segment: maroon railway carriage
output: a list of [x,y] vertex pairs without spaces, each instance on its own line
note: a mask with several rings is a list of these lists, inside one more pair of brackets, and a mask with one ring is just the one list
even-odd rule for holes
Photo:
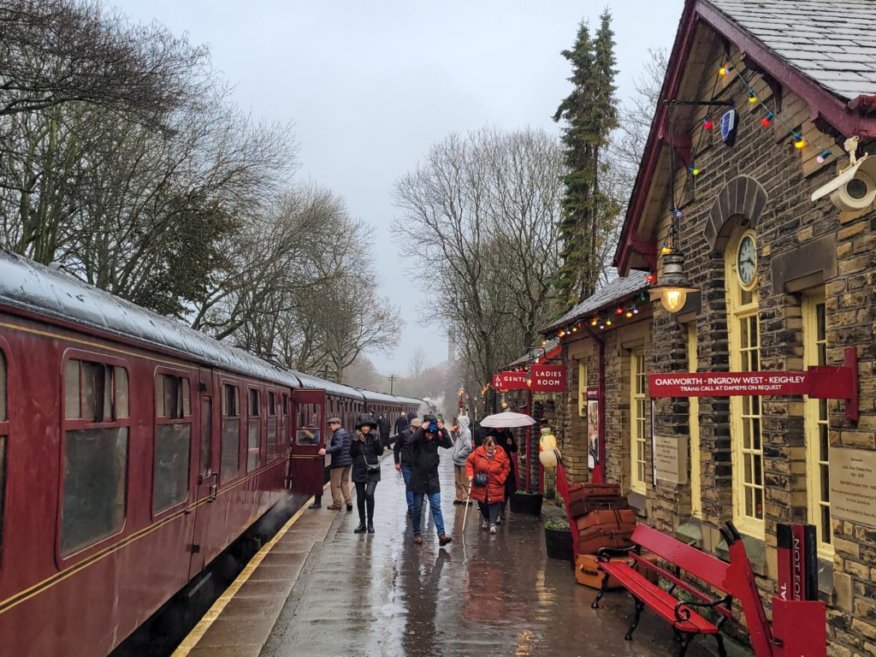
[[[320,380],[309,377],[305,391],[300,377],[67,276],[0,250],[0,643],[3,655],[85,657],[106,655],[187,583],[289,491],[309,492],[322,481],[322,459],[313,457],[325,440],[326,407],[367,403],[368,394],[349,388],[332,392],[316,389]],[[413,400],[398,400],[386,408],[396,415],[411,407]]]

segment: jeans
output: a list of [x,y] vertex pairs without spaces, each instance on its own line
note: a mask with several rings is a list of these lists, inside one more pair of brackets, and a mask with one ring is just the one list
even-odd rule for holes
[[489,522],[490,526],[497,524],[497,520],[504,505],[504,502],[493,502],[489,503],[483,502],[478,502],[479,509],[484,520]]
[[408,510],[413,515],[414,503],[414,495],[410,490],[409,486],[411,477],[411,468],[403,464],[401,470],[405,486],[405,494]]
[[427,497],[430,505],[433,519],[438,536],[443,536],[445,532],[441,507],[441,494],[439,492],[432,494],[414,493],[413,530],[414,535],[419,535],[421,532],[421,515],[423,504],[423,498]]

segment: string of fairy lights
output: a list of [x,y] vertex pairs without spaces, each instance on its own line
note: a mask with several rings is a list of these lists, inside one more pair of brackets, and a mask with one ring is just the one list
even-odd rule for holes
[[[802,126],[791,125],[779,116],[778,108],[770,106],[759,97],[751,79],[746,78],[741,66],[737,65],[726,51],[724,61],[717,71],[716,83],[729,77],[733,80],[732,75],[741,84],[747,96],[747,101],[750,106],[757,107],[762,113],[759,121],[761,126],[766,128],[778,125],[786,130],[795,149],[801,150],[809,145],[803,134]],[[848,156],[841,150],[835,151],[833,147],[825,147],[814,157],[817,163],[822,164],[830,158],[844,159]],[[716,126],[715,117],[708,113],[701,122],[702,134],[712,131]],[[688,170],[692,177],[697,177],[702,173],[702,169],[696,165],[696,150],[695,148]],[[715,95],[713,91],[713,101]]]

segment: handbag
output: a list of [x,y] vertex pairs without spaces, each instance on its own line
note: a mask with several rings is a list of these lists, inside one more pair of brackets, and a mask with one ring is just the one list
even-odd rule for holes
[[366,468],[366,472],[376,472],[380,470],[381,466],[379,459],[375,457],[376,462],[372,463],[368,461],[369,456],[367,453],[367,444],[363,446],[363,458]]
[[479,472],[475,474],[472,482],[474,486],[482,487],[487,485],[488,477],[487,472]]

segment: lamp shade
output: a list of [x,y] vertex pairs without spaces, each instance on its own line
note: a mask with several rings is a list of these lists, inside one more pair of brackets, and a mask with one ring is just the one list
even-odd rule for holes
[[663,272],[656,286],[650,289],[651,300],[659,298],[664,308],[671,313],[677,313],[684,307],[688,293],[696,292],[698,290],[692,286],[684,274],[684,255],[678,251],[663,256]]

